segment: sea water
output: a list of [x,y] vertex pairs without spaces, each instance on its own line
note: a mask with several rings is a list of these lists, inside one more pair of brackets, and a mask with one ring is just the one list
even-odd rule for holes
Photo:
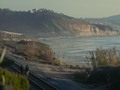
[[100,48],[101,47],[105,49],[112,48],[112,47],[116,47],[117,50],[120,50],[120,36],[102,36],[100,37],[60,37],[44,38],[40,38],[40,41],[47,44],[52,48],[53,52],[55,52],[55,56],[67,64],[74,65],[76,65],[85,64],[86,60],[86,56],[90,55],[89,54],[89,51],[95,51],[97,47],[98,48]]

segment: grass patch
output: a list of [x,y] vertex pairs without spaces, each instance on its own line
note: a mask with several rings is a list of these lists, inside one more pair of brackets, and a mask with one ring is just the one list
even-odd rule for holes
[[19,74],[13,73],[8,71],[8,70],[1,68],[0,69],[0,83],[4,82],[2,80],[2,74],[5,78],[5,85],[8,85],[13,87],[13,89],[11,90],[29,90],[29,82],[27,78]]

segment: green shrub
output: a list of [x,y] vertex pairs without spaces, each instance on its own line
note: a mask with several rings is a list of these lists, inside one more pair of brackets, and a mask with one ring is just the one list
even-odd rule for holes
[[21,75],[7,71],[6,69],[0,68],[0,83],[2,83],[2,75],[4,75],[5,79],[5,85],[12,85],[14,90],[29,90],[29,82],[27,78]]
[[120,64],[120,55],[117,51],[115,47],[113,48],[107,49],[107,50],[102,48],[101,46],[101,48],[97,48],[95,52],[91,51],[93,52],[89,52],[89,56],[86,57],[90,59],[92,68],[95,69],[99,67],[110,66],[119,66]]

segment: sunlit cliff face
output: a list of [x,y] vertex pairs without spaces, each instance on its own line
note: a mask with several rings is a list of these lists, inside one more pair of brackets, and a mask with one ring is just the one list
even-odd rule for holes
[[101,24],[102,28],[98,27],[94,25],[88,24],[81,24],[77,23],[79,24],[70,24],[69,27],[74,30],[76,31],[74,32],[79,32],[77,34],[81,36],[91,36],[104,35],[116,35],[119,34],[115,31],[112,31],[110,27],[109,29],[108,27],[103,25],[103,27]]

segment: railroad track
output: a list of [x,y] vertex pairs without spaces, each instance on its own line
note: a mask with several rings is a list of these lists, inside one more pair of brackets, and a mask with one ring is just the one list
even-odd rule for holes
[[[31,84],[34,85],[35,88],[38,88],[33,90],[60,90],[54,86],[43,79],[37,76],[30,72],[28,78]],[[10,68],[15,70],[20,73],[20,66],[16,63],[14,63]]]

